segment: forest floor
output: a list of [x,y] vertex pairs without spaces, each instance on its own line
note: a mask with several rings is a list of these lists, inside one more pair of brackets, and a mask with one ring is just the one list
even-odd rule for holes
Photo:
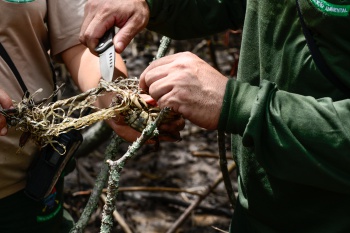
[[[174,143],[161,142],[158,149],[151,145],[144,145],[132,159],[127,162],[121,174],[119,191],[116,203],[116,209],[123,220],[130,230],[135,233],[159,233],[168,232],[188,207],[201,197],[199,194],[212,187],[221,175],[218,156],[217,132],[205,130],[187,122],[185,128],[181,133],[182,141]],[[109,134],[103,142],[97,145],[91,152],[77,158],[78,167],[66,177],[65,198],[65,207],[77,221],[78,220],[86,204],[95,179],[99,172],[105,155],[105,151],[111,140]],[[207,195],[203,197],[197,208],[193,209],[183,223],[172,232],[184,232],[206,233],[213,232],[227,232],[233,211],[228,198],[223,182],[219,182],[217,186]],[[232,76],[235,72],[241,35],[227,32],[208,38],[183,41],[172,41],[168,54],[184,51],[191,51],[217,68],[227,76]],[[138,35],[122,54],[123,59],[125,59],[130,77],[138,77],[156,55],[161,35],[147,31]],[[104,204],[102,198],[96,211],[92,216],[85,230],[86,233],[96,233],[100,231],[102,209]],[[118,221],[115,222],[112,232],[126,232]],[[130,144],[125,142],[119,148],[119,156],[124,154]],[[226,134],[226,148],[227,156],[230,157],[230,137]],[[236,191],[236,185],[235,172],[231,172],[231,181]],[[228,160],[229,167],[233,162]]]

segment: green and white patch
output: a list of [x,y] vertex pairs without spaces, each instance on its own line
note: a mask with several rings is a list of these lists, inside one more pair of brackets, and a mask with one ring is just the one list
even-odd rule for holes
[[325,0],[311,0],[311,3],[317,8],[324,13],[328,15],[343,17],[349,16],[350,8],[350,4],[346,5],[343,5],[330,3]]
[[2,0],[6,2],[17,3],[26,3],[36,1],[34,0]]

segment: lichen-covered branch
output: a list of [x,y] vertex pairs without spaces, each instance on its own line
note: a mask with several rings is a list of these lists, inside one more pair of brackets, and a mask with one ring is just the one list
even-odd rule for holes
[[71,230],[70,233],[82,233],[87,225],[91,217],[92,213],[96,210],[100,196],[104,187],[106,183],[109,171],[109,167],[106,161],[108,160],[115,159],[115,157],[120,144],[123,140],[115,134],[105,152],[105,163],[102,164],[101,170],[97,178],[96,177],[95,185],[92,191],[88,202],[83,211],[83,212],[78,221]]
[[101,226],[100,233],[110,233],[113,226],[113,218],[112,214],[115,208],[115,203],[118,192],[120,176],[121,171],[128,160],[135,155],[135,154],[141,147],[144,143],[152,137],[156,136],[158,133],[156,128],[160,123],[166,114],[170,111],[167,107],[161,110],[159,115],[154,122],[150,123],[143,131],[140,137],[131,145],[126,153],[119,159],[115,161],[109,160],[107,162],[110,168],[110,172],[108,181],[107,194],[106,202],[103,209]]
[[159,48],[157,52],[157,54],[153,60],[156,60],[162,57],[164,57],[168,49],[171,42],[171,39],[169,37],[163,36],[160,42],[160,44]]

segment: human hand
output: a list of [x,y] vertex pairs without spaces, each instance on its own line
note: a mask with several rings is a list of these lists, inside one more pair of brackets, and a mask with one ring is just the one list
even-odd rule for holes
[[117,33],[114,38],[115,49],[117,53],[121,53],[136,34],[146,27],[150,16],[148,5],[145,0],[88,0],[88,1],[85,7],[85,17],[81,28],[80,37],[81,42],[89,47],[90,51],[94,53],[94,50],[98,43],[100,38],[102,37],[107,30],[116,25],[120,29]]
[[185,52],[164,57],[154,61],[144,70],[140,77],[140,87],[154,98],[161,108],[168,107],[180,114],[186,119],[199,126],[210,130],[217,129],[220,114],[226,86],[228,79],[204,61],[197,56],[189,52]]
[[[0,89],[0,104],[3,109],[8,109],[12,107],[13,105],[12,100],[9,96],[4,90]],[[7,134],[7,124],[6,119],[1,113],[0,116],[0,136],[3,136]]]
[[[185,120],[183,119],[181,115],[172,113],[171,111],[161,123],[158,127],[159,134],[156,140],[163,141],[168,141],[173,142],[181,140],[180,131],[184,128],[185,124]],[[127,141],[132,142],[136,140],[141,134],[141,132],[136,130],[130,126],[125,122],[125,119],[122,115],[113,119],[108,120],[107,122],[114,131],[122,138]],[[156,106],[156,102],[148,95],[140,95],[148,105]],[[148,144],[153,144],[157,142],[154,138],[147,141]]]

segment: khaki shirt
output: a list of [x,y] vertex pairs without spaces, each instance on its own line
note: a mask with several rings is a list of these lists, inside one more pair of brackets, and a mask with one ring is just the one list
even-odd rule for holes
[[[0,41],[13,61],[30,93],[33,93],[40,88],[44,90],[34,99],[37,101],[52,94],[54,84],[52,71],[50,65],[50,60],[49,51],[54,58],[59,60],[59,54],[63,51],[80,43],[78,37],[84,13],[84,6],[85,0],[32,0],[17,0],[14,2],[11,0],[2,0],[0,3],[1,14],[0,15]],[[27,171],[37,147],[31,142],[27,142],[23,149],[18,154],[20,132],[10,128],[7,136],[0,137],[0,199],[14,193],[24,188],[26,180]],[[20,101],[24,93],[15,77],[5,61],[0,56],[0,88],[7,92],[12,99],[16,101]]]

